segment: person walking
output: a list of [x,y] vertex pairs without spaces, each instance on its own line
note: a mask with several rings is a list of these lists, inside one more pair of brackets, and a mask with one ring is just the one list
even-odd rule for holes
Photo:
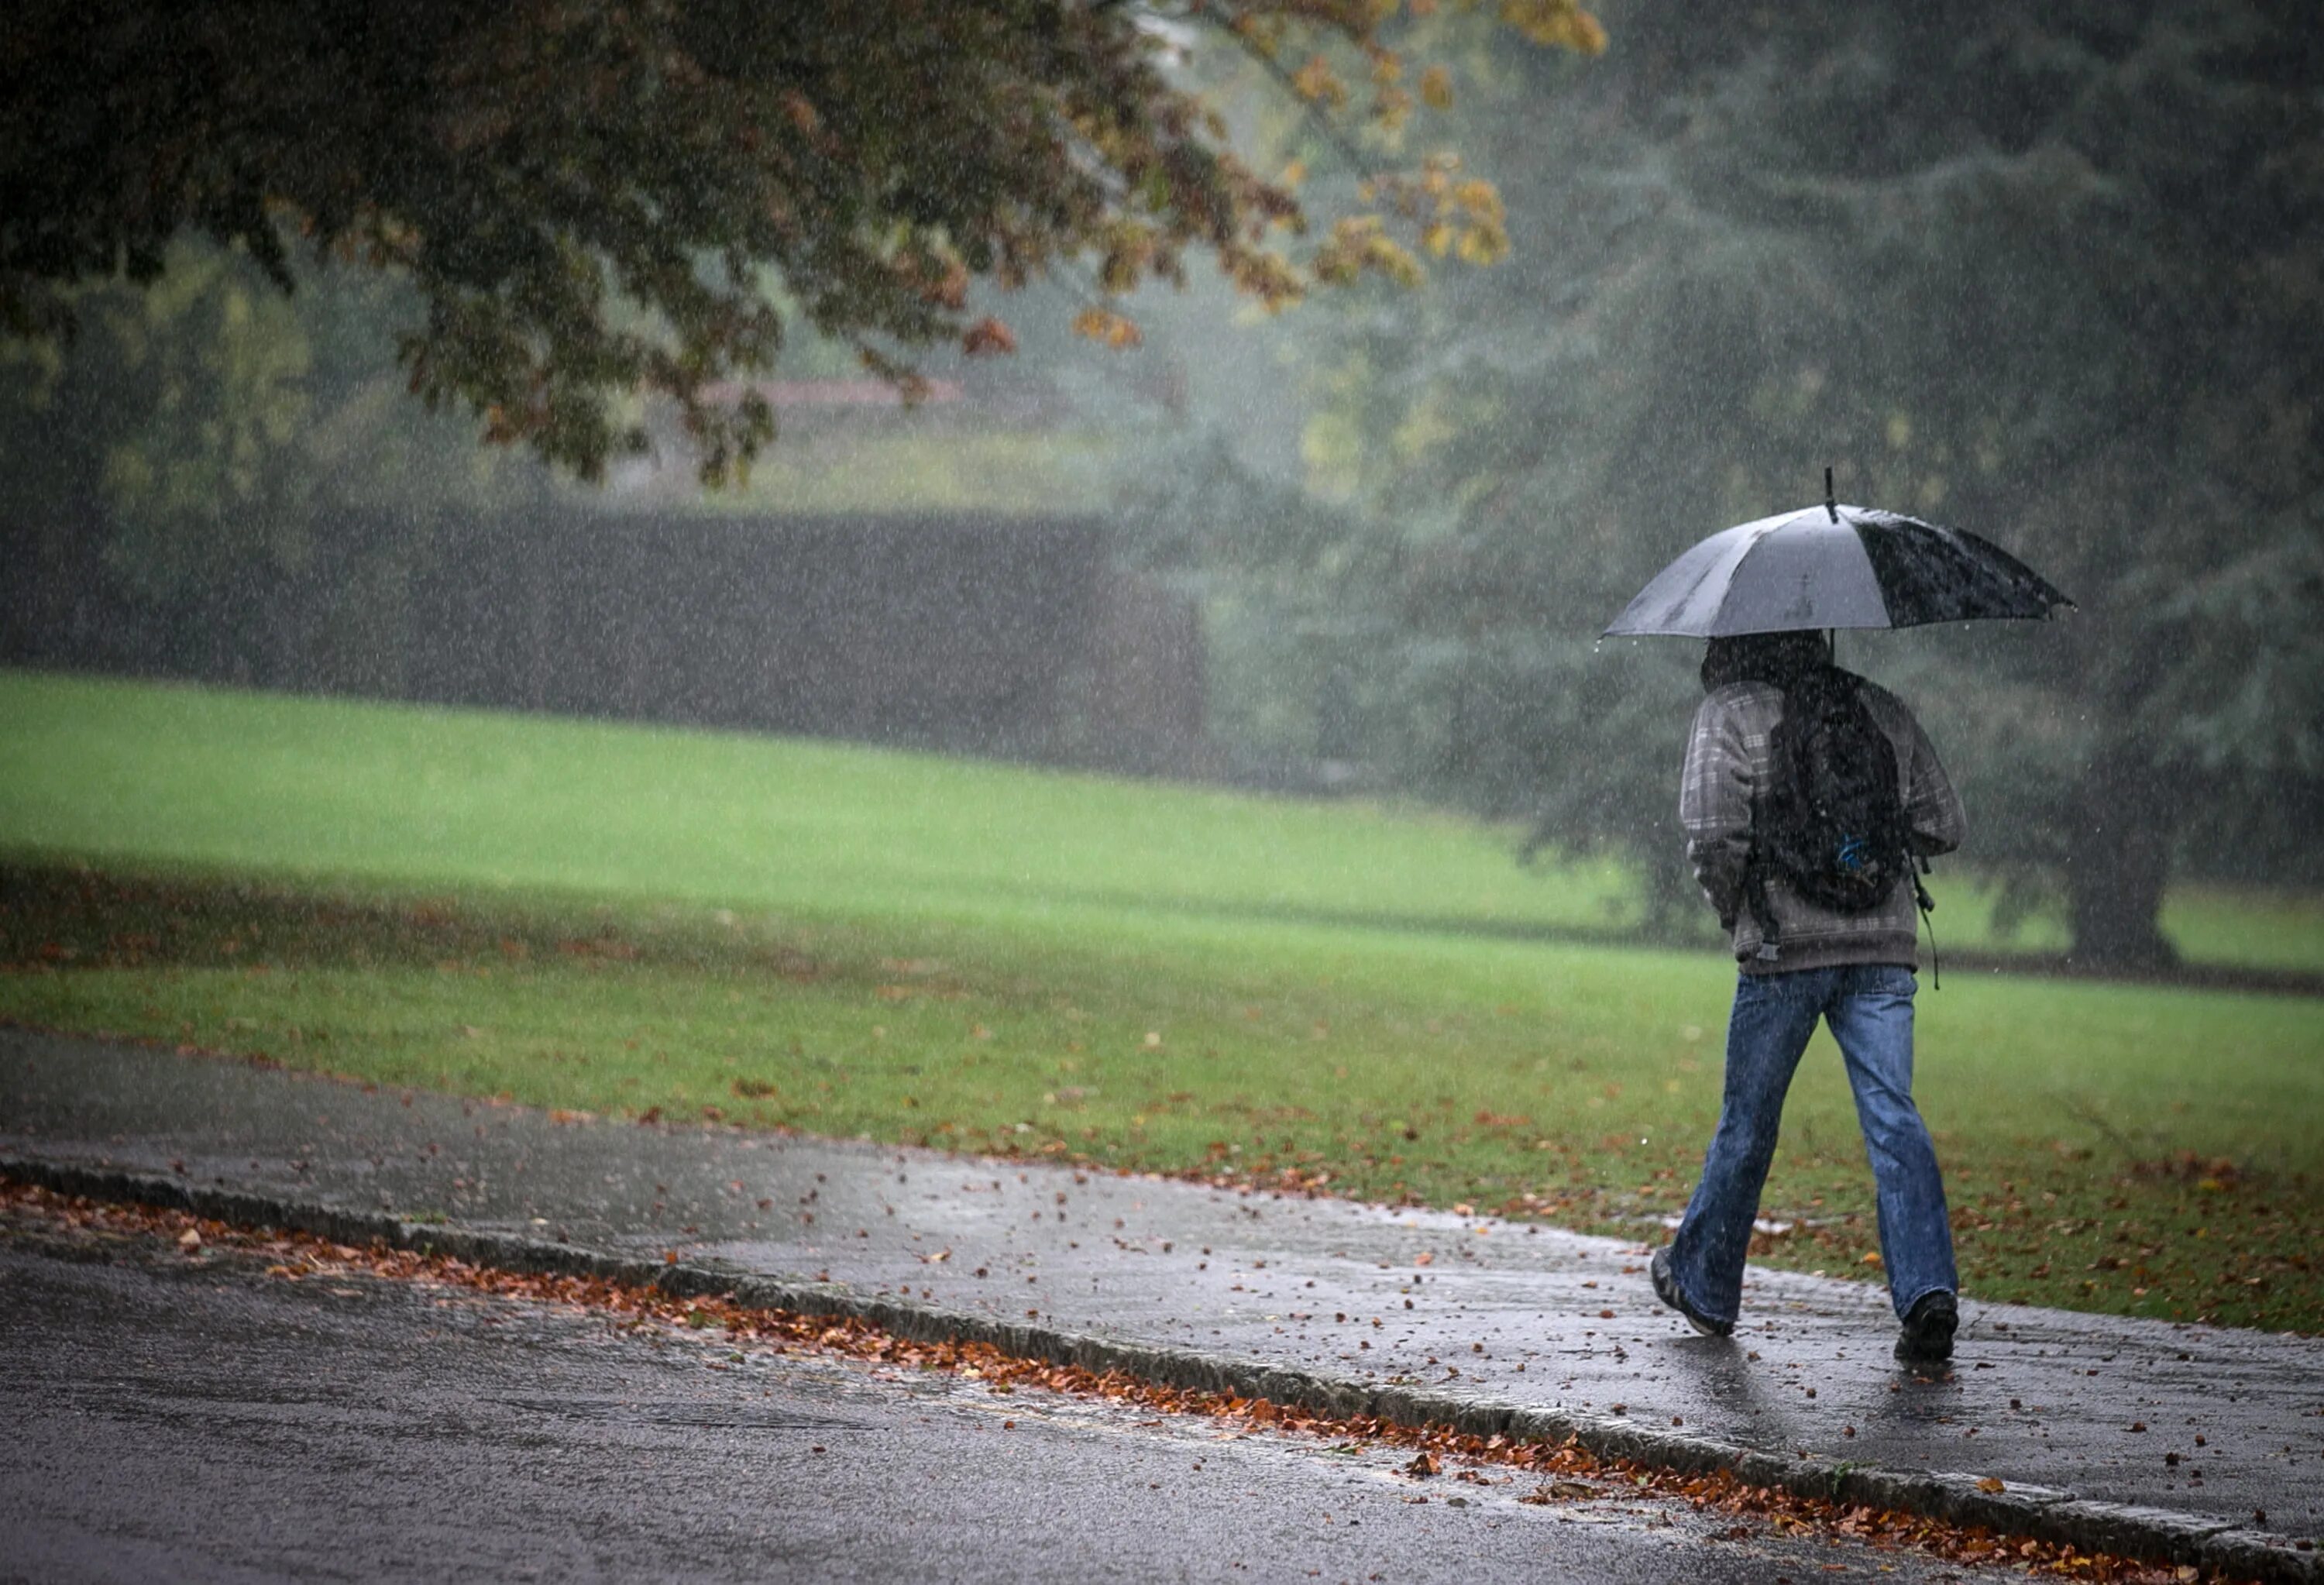
[[[1918,882],[1913,865],[1959,846],[1966,825],[1960,804],[1932,748],[1908,708],[1886,690],[1833,666],[1829,642],[1818,632],[1766,632],[1711,639],[1701,671],[1706,696],[1693,721],[1683,771],[1680,815],[1695,877],[1731,937],[1740,970],[1729,1027],[1721,1110],[1700,1179],[1672,1242],[1651,1258],[1655,1293],[1703,1334],[1729,1336],[1739,1312],[1743,1269],[1789,1083],[1820,1018],[1841,1050],[1876,1184],[1880,1251],[1901,1332],[1895,1353],[1910,1366],[1940,1365],[1951,1356],[1959,1287],[1946,1203],[1933,1145],[1912,1097]],[[1859,830],[1821,830],[1851,813]]]

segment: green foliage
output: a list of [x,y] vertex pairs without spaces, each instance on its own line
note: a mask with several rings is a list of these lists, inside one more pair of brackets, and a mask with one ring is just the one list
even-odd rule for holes
[[367,548],[374,559],[399,560],[419,552],[429,516],[446,506],[482,510],[538,489],[536,478],[475,447],[457,427],[410,408],[392,373],[394,320],[417,300],[408,286],[383,278],[314,273],[294,264],[301,290],[282,294],[244,254],[187,240],[166,249],[166,269],[151,289],[95,284],[70,294],[78,329],[71,348],[15,343],[0,370],[0,448],[13,469],[6,526],[38,555],[93,554],[125,588],[160,601],[200,588],[227,589],[260,572],[303,573],[347,551],[350,514],[391,514],[409,526],[401,541]]
[[[240,249],[287,289],[293,253],[408,278],[419,298],[398,349],[417,395],[474,411],[488,440],[521,444],[587,478],[647,439],[632,399],[646,393],[675,401],[710,481],[745,466],[774,429],[765,398],[727,382],[772,367],[791,319],[853,346],[870,367],[909,384],[911,350],[951,343],[974,354],[1010,350],[1015,335],[969,300],[975,280],[1010,289],[1060,272],[1093,287],[1075,323],[1094,338],[1127,346],[1138,331],[1109,301],[1146,281],[1183,282],[1188,255],[1204,256],[1269,309],[1296,300],[1312,281],[1416,276],[1418,265],[1379,215],[1350,215],[1296,260],[1287,249],[1307,223],[1291,179],[1262,176],[1235,152],[1224,118],[1185,83],[1180,57],[1194,38],[1259,61],[1311,111],[1400,127],[1415,107],[1374,0],[1234,0],[1169,13],[1085,0],[766,6],[736,0],[550,0],[504,7],[346,0],[285,6],[246,0],[151,0],[101,8],[33,0],[15,7],[0,67],[0,182],[11,198],[0,240],[0,329],[25,337],[69,330],[75,283],[115,276],[151,284],[188,233]],[[1498,200],[1439,161],[1375,173],[1384,210],[1481,260],[1502,249]],[[1594,52],[1605,37],[1575,0],[1503,0],[1496,14],[1536,44]]]
[[130,392],[136,416],[103,447],[101,486],[117,527],[107,554],[132,586],[151,590],[180,585],[202,566],[253,555],[290,567],[306,558],[306,506],[313,476],[284,465],[290,443],[310,419],[309,346],[291,306],[226,256],[180,250],[172,273],[148,294],[109,299],[99,310],[118,390]]

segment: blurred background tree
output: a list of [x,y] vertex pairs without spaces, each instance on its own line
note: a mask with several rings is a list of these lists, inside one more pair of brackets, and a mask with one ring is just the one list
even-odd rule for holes
[[[416,305],[410,285],[385,276],[326,274],[291,260],[301,290],[285,294],[245,255],[192,239],[171,244],[164,272],[149,289],[115,282],[79,290],[72,343],[13,343],[0,365],[0,447],[11,477],[0,547],[27,592],[53,604],[117,591],[138,610],[196,610],[201,620],[171,623],[167,648],[202,647],[173,662],[193,675],[239,677],[275,638],[265,594],[285,577],[332,584],[349,655],[364,650],[364,633],[392,622],[407,574],[424,561],[448,511],[472,520],[540,498],[547,480],[502,452],[478,447],[466,424],[411,402],[393,365],[396,323]],[[60,610],[32,623],[57,631],[78,620]],[[394,677],[374,677],[370,686],[392,692]]]
[[1300,565],[1331,578],[1242,580],[1236,599],[1268,607],[1253,630],[1307,656],[1286,675],[1342,677],[1334,711],[1395,780],[1533,821],[1543,843],[1626,852],[1646,876],[1649,923],[1674,924],[1687,902],[1672,813],[1694,657],[1666,642],[1595,650],[1590,638],[1670,555],[1710,530],[1813,499],[1829,462],[1847,499],[1957,521],[2009,543],[2080,601],[2061,628],[1849,638],[1842,655],[1913,693],[1969,792],[1979,860],[2002,864],[2015,904],[2061,895],[2080,956],[2124,966],[2170,959],[2155,917],[2169,871],[2314,880],[2319,788],[2324,456],[2315,408],[2324,372],[2324,37],[2297,4],[1862,6],[1826,2],[1715,10],[1636,0],[1604,9],[1616,45],[1596,63],[1452,51],[1455,135],[1502,182],[1517,245],[1506,265],[1402,300],[1364,290],[1309,314],[1291,356],[1316,405],[1303,434],[1304,493],[1344,513],[1347,534]]

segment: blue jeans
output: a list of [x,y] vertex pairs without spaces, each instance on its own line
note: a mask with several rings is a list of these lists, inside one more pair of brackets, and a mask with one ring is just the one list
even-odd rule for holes
[[1763,1184],[1777,1144],[1781,1113],[1789,1083],[1820,1016],[1826,1020],[1842,1053],[1876,1183],[1879,1239],[1893,1304],[1900,1319],[1923,1294],[1959,1287],[1947,1209],[1932,1140],[1912,1099],[1914,972],[1899,965],[1858,964],[1739,977],[1729,1028],[1722,1110],[1700,1180],[1669,1250],[1673,1275],[1686,1301],[1707,1317],[1731,1322],[1739,1310],[1742,1275]]

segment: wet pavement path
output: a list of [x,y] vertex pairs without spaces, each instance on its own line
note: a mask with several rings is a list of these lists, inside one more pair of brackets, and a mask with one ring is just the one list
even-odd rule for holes
[[1877,1288],[1754,1268],[1733,1341],[1697,1338],[1651,1297],[1643,1247],[1438,1212],[1403,1212],[841,1142],[600,1121],[563,1122],[522,1108],[386,1091],[125,1046],[0,1029],[0,1153],[167,1174],[364,1211],[391,1210],[638,1254],[724,1261],[773,1276],[816,1277],[978,1312],[1382,1382],[1402,1380],[1676,1427],[1732,1443],[1831,1461],[1987,1475],[2312,1537],[2324,1531],[2324,1341],[1966,1302],[1956,1369],[1947,1381],[1917,1380],[1892,1362],[1893,1318]]
[[1961,1578],[1961,1571],[1917,1554],[1781,1534],[1677,1503],[1625,1496],[1528,1506],[1529,1477],[1493,1485],[1421,1483],[1397,1472],[1402,1449],[1336,1453],[1317,1438],[1236,1433],[1202,1416],[1163,1416],[1038,1392],[997,1396],[961,1377],[735,1350],[713,1338],[612,1332],[602,1315],[363,1276],[276,1282],[251,1258],[0,1226],[0,1400],[9,1404],[10,1434],[0,1442],[0,1578],[50,1581],[545,1579],[1071,1580],[1104,1580],[1759,1581],[1873,1575],[1905,1582]]

